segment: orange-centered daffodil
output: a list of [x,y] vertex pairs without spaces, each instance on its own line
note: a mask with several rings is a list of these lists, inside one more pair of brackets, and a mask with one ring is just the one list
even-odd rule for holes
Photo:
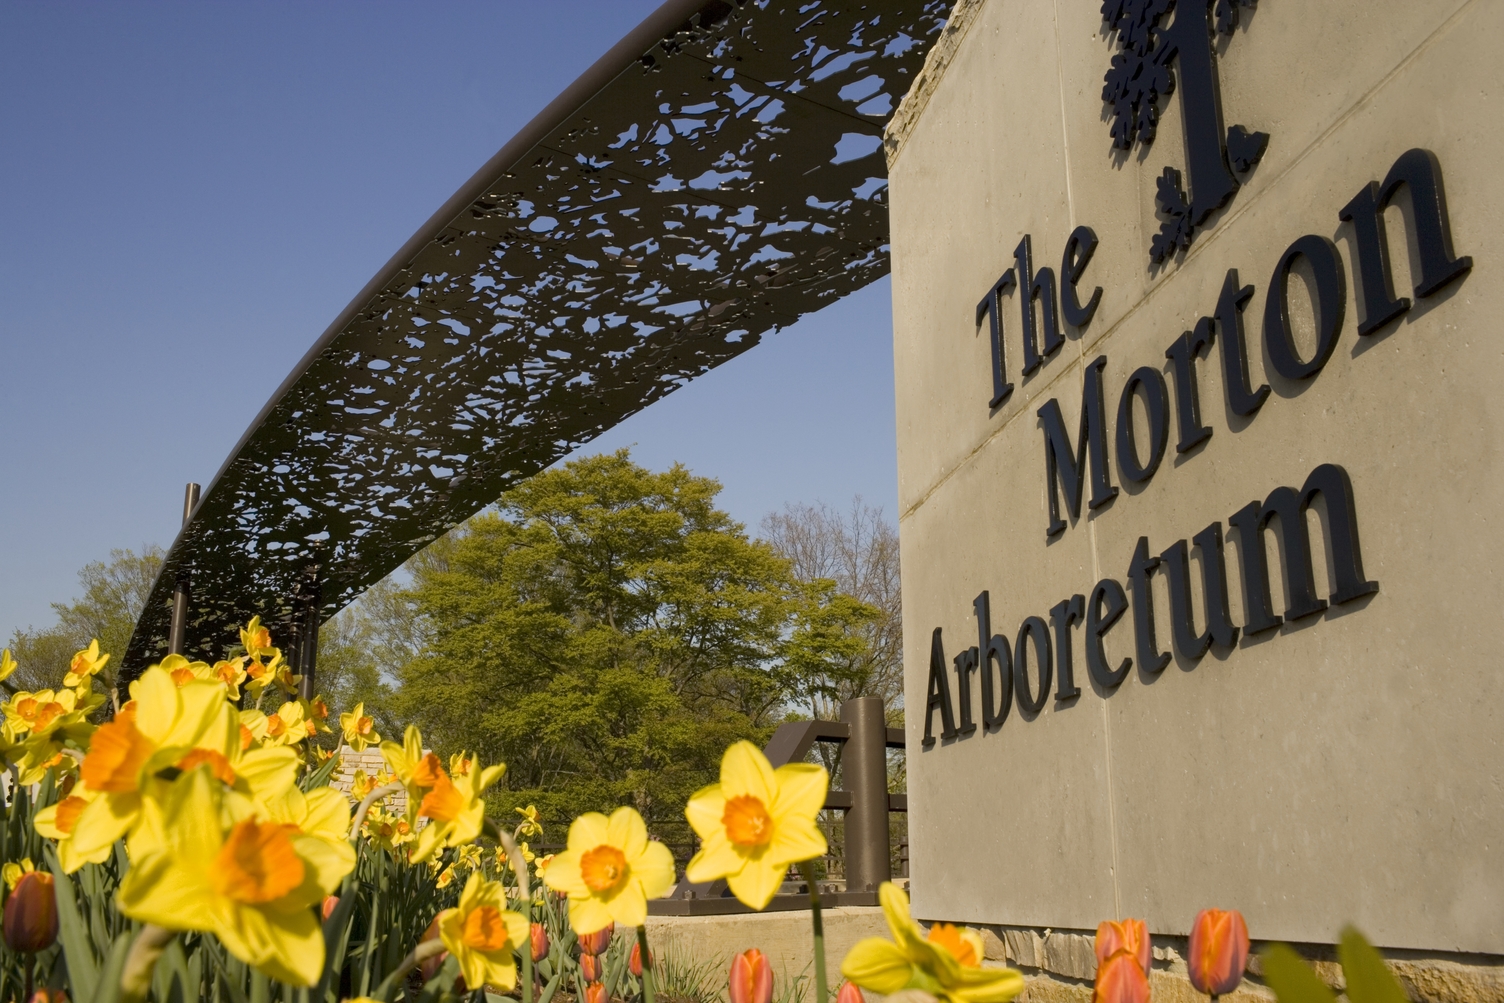
[[1025,989],[1022,974],[1009,968],[982,967],[983,943],[976,931],[941,923],[934,924],[927,936],[910,916],[907,896],[889,881],[880,886],[880,900],[894,940],[871,938],[859,941],[846,956],[840,969],[843,976],[857,986],[887,996],[906,990],[919,990],[947,1003],[1005,1003]]
[[461,893],[457,907],[440,912],[436,920],[439,935],[447,949],[457,960],[467,986],[474,988],[489,986],[505,995],[516,987],[516,968],[513,956],[514,950],[529,945],[529,925],[521,914],[507,910],[505,889],[500,882],[487,881],[477,872],[472,871]]
[[664,896],[675,883],[675,870],[671,852],[663,844],[650,841],[642,817],[632,808],[620,807],[610,817],[594,812],[581,815],[571,824],[566,850],[554,856],[544,874],[546,885],[569,896],[569,919],[575,931],[583,937],[616,922],[625,926],[641,926],[645,921],[647,899]]
[[727,749],[722,759],[720,783],[703,788],[689,800],[685,815],[702,841],[702,848],[689,863],[685,875],[690,882],[705,882],[725,877],[734,895],[750,908],[764,909],[778,888],[789,866],[825,854],[828,844],[814,820],[825,803],[829,776],[822,767],[798,762],[774,769],[760,750],[750,742],[739,741]]
[[376,732],[373,718],[365,714],[362,701],[352,711],[340,714],[340,720],[344,742],[357,752],[363,751],[368,745],[381,743],[381,736]]

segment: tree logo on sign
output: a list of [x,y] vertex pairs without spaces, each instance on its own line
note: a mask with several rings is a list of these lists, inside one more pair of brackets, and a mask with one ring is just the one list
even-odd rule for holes
[[[1137,142],[1147,147],[1154,142],[1157,130],[1160,98],[1175,92],[1178,78],[1184,126],[1189,194],[1179,169],[1167,165],[1157,183],[1156,205],[1164,218],[1151,243],[1151,260],[1157,264],[1189,246],[1206,219],[1233,197],[1240,185],[1239,175],[1247,175],[1263,156],[1269,136],[1235,124],[1224,130],[1216,60],[1215,35],[1231,36],[1237,28],[1243,8],[1253,8],[1254,0],[1175,0],[1103,0],[1103,22],[1115,36],[1118,50],[1105,77],[1103,99],[1112,109],[1110,129],[1115,147],[1126,152]],[[1168,27],[1162,22],[1173,13]]]

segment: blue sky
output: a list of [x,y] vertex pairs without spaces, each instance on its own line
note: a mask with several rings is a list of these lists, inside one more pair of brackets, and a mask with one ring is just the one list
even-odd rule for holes
[[[51,623],[50,603],[75,597],[77,568],[117,548],[172,542],[185,481],[207,482],[282,378],[361,286],[446,198],[534,114],[656,5],[642,0],[506,0],[492,3],[4,4],[0,9],[0,344],[0,644],[15,627]],[[724,483],[723,506],[751,526],[789,501],[846,503],[856,493],[897,517],[890,295],[886,279],[771,339],[608,432],[586,451],[632,446],[639,461],[657,468],[678,460]]]

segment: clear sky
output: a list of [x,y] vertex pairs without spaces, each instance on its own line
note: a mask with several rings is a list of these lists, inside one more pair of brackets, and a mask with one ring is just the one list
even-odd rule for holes
[[[654,0],[514,0],[473,4],[413,3],[0,3],[0,457],[0,644],[15,627],[51,623],[50,603],[75,597],[77,568],[115,548],[170,543],[178,526],[184,482],[207,482],[280,381],[353,295],[450,194],[533,115],[655,6]],[[639,461],[658,468],[677,460],[724,483],[723,505],[750,526],[788,501],[846,503],[857,493],[897,518],[890,299],[885,280],[774,337],[607,433],[586,450],[632,446]]]

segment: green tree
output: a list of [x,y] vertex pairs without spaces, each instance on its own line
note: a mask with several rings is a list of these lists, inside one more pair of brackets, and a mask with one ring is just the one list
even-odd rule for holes
[[719,484],[677,465],[664,473],[645,470],[621,452],[577,460],[529,479],[409,567],[411,583],[382,597],[388,653],[412,652],[392,669],[399,685],[392,703],[398,717],[421,724],[427,741],[442,753],[468,749],[509,765],[502,799],[515,804],[534,802],[555,818],[630,802],[652,820],[677,818],[688,795],[715,777],[723,748],[740,737],[762,742],[784,715],[802,676],[850,657],[853,631],[878,612],[837,592],[833,581],[801,582],[787,561],[714,506]]
[[163,563],[163,550],[149,544],[138,554],[128,549],[112,550],[109,562],[89,562],[78,574],[82,595],[71,604],[52,603],[58,621],[50,627],[17,629],[8,644],[19,665],[16,673],[2,684],[12,690],[58,687],[74,653],[98,638],[101,650],[113,657],[99,677],[106,687],[111,687],[135,625]]

